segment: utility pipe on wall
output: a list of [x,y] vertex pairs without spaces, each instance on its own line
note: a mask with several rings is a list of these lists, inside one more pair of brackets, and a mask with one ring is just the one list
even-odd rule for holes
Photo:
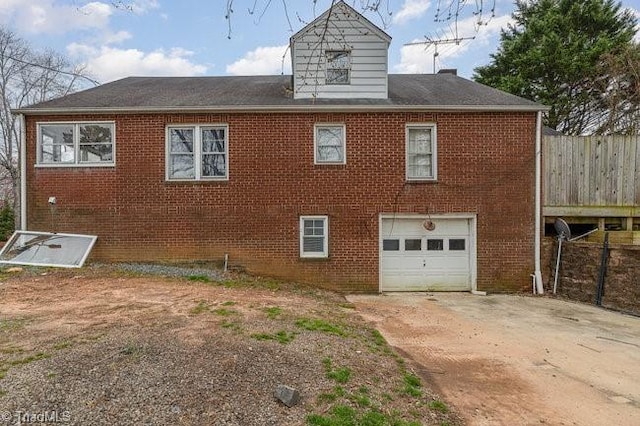
[[542,190],[541,179],[541,174],[542,152],[541,154],[542,145],[541,141],[542,135],[542,111],[537,111],[536,128],[535,155],[535,238],[534,242],[535,248],[534,260],[535,266],[534,274],[537,294],[543,294],[544,292],[541,270],[541,194]]
[[26,127],[24,114],[19,114],[20,138],[19,162],[20,166],[20,229],[24,231],[27,230],[27,219],[26,190],[27,186],[26,179]]

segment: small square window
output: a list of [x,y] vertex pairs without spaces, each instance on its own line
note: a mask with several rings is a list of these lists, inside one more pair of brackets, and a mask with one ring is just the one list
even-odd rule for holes
[[346,164],[345,126],[340,124],[336,125],[331,124],[323,125],[315,125],[315,152],[314,156],[315,160],[315,164]]
[[405,242],[405,251],[418,251],[422,250],[422,240],[420,239],[405,239],[404,244]]
[[300,218],[300,257],[309,258],[324,258],[328,257],[328,216],[304,216]]
[[442,239],[428,239],[427,242],[427,250],[430,251],[440,251],[444,250],[444,246],[443,241]]
[[398,239],[384,239],[383,242],[383,251],[399,251],[400,244]]
[[350,84],[350,70],[351,66],[350,53],[349,51],[326,51],[326,84],[331,85],[345,85]]
[[449,250],[452,251],[464,251],[466,248],[466,240],[464,239],[449,239]]

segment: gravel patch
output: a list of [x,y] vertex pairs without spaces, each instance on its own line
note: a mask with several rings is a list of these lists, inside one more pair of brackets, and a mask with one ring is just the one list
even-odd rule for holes
[[117,263],[110,266],[121,270],[135,274],[152,275],[171,277],[206,277],[211,280],[220,280],[224,278],[224,274],[221,270],[209,268],[205,268],[196,266],[190,266],[186,267],[161,264],[137,263]]

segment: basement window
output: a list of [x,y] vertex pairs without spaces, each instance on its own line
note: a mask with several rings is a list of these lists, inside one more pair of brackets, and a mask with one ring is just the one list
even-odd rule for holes
[[300,219],[300,257],[307,258],[328,258],[328,216],[302,216]]
[[16,231],[0,251],[0,263],[39,266],[75,268],[82,267],[92,248],[97,238],[96,236],[71,234],[64,234],[24,231]]
[[115,122],[83,122],[79,123],[38,123],[38,147],[37,164],[41,166],[113,166],[115,162]]

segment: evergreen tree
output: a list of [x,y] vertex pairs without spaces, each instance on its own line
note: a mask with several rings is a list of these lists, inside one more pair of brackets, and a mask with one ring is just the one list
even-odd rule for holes
[[609,68],[602,67],[603,57],[625,53],[633,44],[633,38],[636,32],[636,19],[631,13],[612,0],[517,0],[513,17],[516,23],[501,32],[501,44],[497,52],[491,55],[493,61],[488,65],[476,68],[474,77],[476,81],[549,106],[551,110],[545,115],[545,124],[564,133],[572,135],[597,132],[607,120],[606,102],[602,100],[609,89],[609,85],[601,85],[603,79],[614,79],[618,76],[609,75]]

